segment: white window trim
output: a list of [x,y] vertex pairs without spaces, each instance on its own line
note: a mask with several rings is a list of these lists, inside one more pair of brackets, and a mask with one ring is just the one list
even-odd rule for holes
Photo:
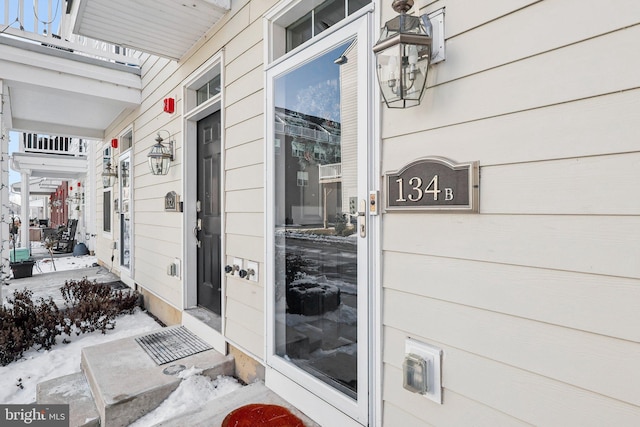
[[267,69],[274,66],[292,56],[305,49],[311,44],[321,40],[375,10],[375,1],[370,2],[369,7],[365,7],[347,17],[311,39],[289,52],[285,52],[286,48],[286,27],[292,24],[298,19],[318,5],[322,1],[312,0],[290,0],[281,2],[268,11],[264,16],[263,36],[264,44],[264,56]]

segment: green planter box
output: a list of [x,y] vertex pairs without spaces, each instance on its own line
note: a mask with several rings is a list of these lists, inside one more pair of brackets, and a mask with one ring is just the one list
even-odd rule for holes
[[19,262],[28,260],[30,257],[30,249],[28,248],[16,248],[10,250],[10,262]]

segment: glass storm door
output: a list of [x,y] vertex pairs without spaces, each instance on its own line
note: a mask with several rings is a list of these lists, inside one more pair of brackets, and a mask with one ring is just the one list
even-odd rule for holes
[[350,416],[366,423],[368,387],[368,354],[367,350],[368,316],[368,230],[365,200],[368,193],[367,113],[368,83],[366,40],[360,41],[365,24],[347,26],[268,70],[267,74],[270,87],[272,135],[270,148],[273,210],[271,214],[269,243],[272,251],[273,289],[268,296],[271,300],[270,351],[269,365]]
[[121,267],[127,270],[131,269],[131,255],[132,250],[131,245],[131,185],[130,174],[130,152],[120,157],[120,195],[121,205],[119,217],[120,223],[120,263]]
[[211,115],[200,120],[197,124],[197,142],[198,152],[197,189],[198,205],[197,220],[199,232],[199,244],[197,256],[197,268],[198,272],[197,287],[197,304],[221,316],[221,213],[220,206],[221,198],[220,191],[221,169],[221,133],[220,110]]

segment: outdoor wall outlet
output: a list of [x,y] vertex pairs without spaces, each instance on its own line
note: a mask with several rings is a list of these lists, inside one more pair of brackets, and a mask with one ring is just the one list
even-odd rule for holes
[[246,278],[246,279],[255,282],[259,281],[258,280],[258,262],[251,261],[247,260],[246,265],[246,270],[248,274]]
[[442,403],[441,366],[442,350],[434,346],[411,339],[405,340],[405,359],[403,363],[403,382],[404,388],[412,392],[421,394],[427,398],[441,405]]
[[181,276],[181,260],[178,258],[174,258],[174,260],[173,264],[175,268],[174,269],[174,276],[178,278],[182,277]]
[[117,247],[117,243],[116,241],[112,241],[110,244],[110,249],[116,249]]
[[174,257],[174,261],[167,266],[167,275],[175,277],[180,278],[181,263],[180,259]]

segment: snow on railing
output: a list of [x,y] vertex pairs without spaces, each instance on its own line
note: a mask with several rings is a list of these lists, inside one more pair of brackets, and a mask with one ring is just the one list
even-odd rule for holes
[[[49,47],[56,48],[77,54],[103,60],[136,66],[140,66],[139,52],[101,41],[73,34],[68,30],[71,25],[68,11],[64,10],[65,1],[61,0],[4,0],[4,8],[0,10],[0,34],[11,36],[32,41]],[[60,37],[64,34],[69,36]]]

